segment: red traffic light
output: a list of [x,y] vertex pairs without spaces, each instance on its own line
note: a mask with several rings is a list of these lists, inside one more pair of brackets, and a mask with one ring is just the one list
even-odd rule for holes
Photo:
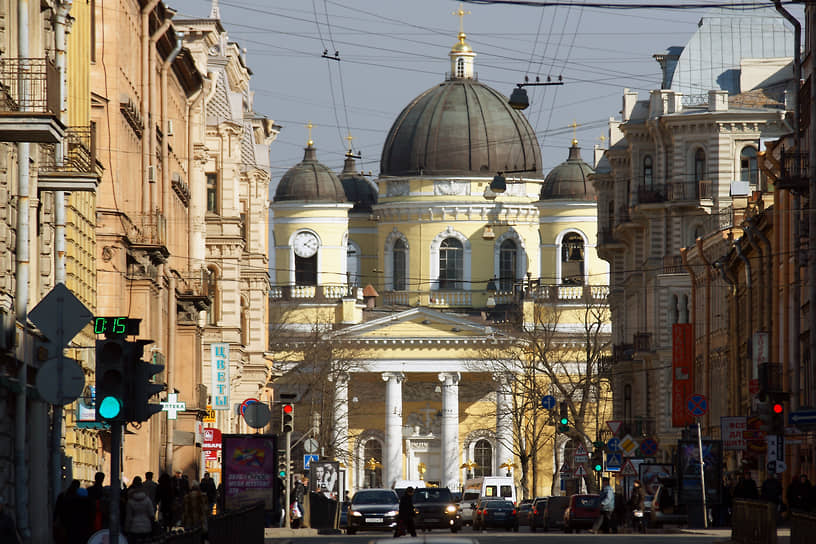
[[775,403],[772,408],[774,413],[779,414],[783,413],[784,408],[782,404],[780,403]]
[[289,414],[293,413],[293,405],[289,404],[284,404],[282,408],[284,413]]

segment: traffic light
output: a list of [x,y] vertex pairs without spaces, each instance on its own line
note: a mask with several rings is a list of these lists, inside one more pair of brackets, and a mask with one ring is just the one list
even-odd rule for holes
[[127,342],[119,337],[96,341],[96,362],[95,373],[96,377],[95,404],[96,420],[104,422],[125,422],[126,403],[128,395],[128,385],[126,369],[126,362]]
[[564,433],[568,432],[569,428],[569,422],[567,410],[567,404],[565,401],[561,401],[559,407],[559,416],[557,428],[558,432]]
[[281,429],[283,433],[291,433],[294,428],[294,405],[290,403],[285,403],[281,405],[281,422],[282,426]]
[[157,403],[151,403],[150,398],[166,389],[166,384],[154,383],[153,376],[159,373],[164,369],[164,365],[155,364],[142,360],[145,345],[152,342],[145,340],[139,340],[128,343],[130,349],[127,355],[128,363],[128,370],[131,376],[126,415],[129,422],[143,422],[149,420],[151,416],[162,410],[162,405]]
[[787,394],[777,394],[771,395],[770,408],[770,426],[772,434],[782,435],[785,433],[784,399],[787,395]]
[[281,479],[285,479],[287,474],[286,458],[286,454],[285,450],[277,450],[277,457],[278,475]]
[[603,463],[603,449],[595,449],[592,453],[592,468],[595,473],[599,473],[603,471],[604,466]]

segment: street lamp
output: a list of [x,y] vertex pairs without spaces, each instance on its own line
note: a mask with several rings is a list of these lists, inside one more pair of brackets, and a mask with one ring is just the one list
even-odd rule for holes
[[562,76],[559,75],[557,81],[552,81],[549,75],[546,82],[541,82],[538,76],[536,76],[536,81],[532,83],[528,81],[527,75],[525,78],[525,82],[517,84],[516,88],[512,92],[508,102],[513,109],[519,110],[523,110],[529,107],[529,99],[526,91],[523,87],[530,86],[538,86],[563,85]]
[[461,465],[460,464],[460,469],[464,469],[467,470],[467,478],[469,479],[473,478],[473,470],[479,465],[471,460],[469,460]]

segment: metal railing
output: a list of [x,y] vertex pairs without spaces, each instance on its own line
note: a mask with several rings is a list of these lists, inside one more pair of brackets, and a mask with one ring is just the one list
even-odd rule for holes
[[62,162],[58,161],[57,150],[58,144],[40,144],[40,154],[39,171],[40,175],[46,175],[50,173],[78,173],[94,175],[98,174],[95,152],[95,134],[91,126],[75,126],[67,127],[62,145]]
[[264,506],[262,502],[253,506],[208,517],[208,538],[209,544],[258,543],[263,543],[265,535],[264,522]]
[[295,285],[271,286],[269,294],[270,299],[277,300],[338,300],[349,297],[353,297],[358,300],[362,300],[362,289],[357,287],[346,284],[327,284],[323,285]]
[[712,181],[708,180],[699,180],[697,183],[698,187],[698,191],[699,199],[713,199],[713,185]]
[[609,293],[609,285],[539,285],[532,287],[531,291],[533,298],[539,301],[569,303],[573,303],[585,301],[590,302],[605,302]]
[[666,186],[663,184],[652,184],[650,185],[639,185],[637,188],[637,202],[640,204],[661,203],[666,201]]
[[645,332],[639,332],[634,334],[633,339],[633,344],[635,352],[647,352],[652,351],[651,344],[651,333]]
[[614,361],[618,362],[625,361],[632,361],[634,357],[634,344],[613,344],[613,357]]
[[153,246],[166,246],[167,234],[167,230],[166,219],[164,215],[158,212],[140,215],[142,216],[136,218],[136,221],[128,235],[129,238],[133,244]]
[[808,544],[812,542],[815,534],[816,536],[816,515],[796,512],[791,513],[791,525],[790,544]]
[[46,58],[7,58],[0,58],[0,111],[6,111],[59,114],[59,84],[58,73],[53,62]]
[[674,202],[697,201],[699,192],[697,184],[685,182],[672,182],[667,185],[667,199]]
[[663,257],[663,274],[676,274],[685,272],[682,262],[682,257],[678,255],[667,255]]
[[776,521],[776,505],[770,502],[755,500],[735,499],[733,503],[732,518],[731,517],[732,533],[731,540],[736,543],[743,544],[776,544],[777,540]]

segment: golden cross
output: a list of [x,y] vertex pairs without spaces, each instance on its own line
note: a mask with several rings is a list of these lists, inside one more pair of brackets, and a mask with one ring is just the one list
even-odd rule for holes
[[460,33],[463,33],[463,19],[465,15],[471,14],[471,12],[469,11],[464,11],[462,7],[464,5],[460,2],[459,9],[451,13],[460,17]]
[[607,139],[605,135],[601,135],[599,138],[601,142],[602,147],[604,143],[606,139]]
[[573,129],[573,144],[577,144],[577,138],[576,134],[577,126],[579,126],[577,123],[577,121],[572,121],[574,122],[568,126],[571,126]]
[[308,146],[312,146],[314,144],[311,133],[312,133],[312,128],[315,126],[310,122],[312,121],[307,121],[307,124],[305,125],[308,130],[308,140],[307,144]]
[[350,133],[349,133],[347,137],[344,138],[347,140],[348,140],[348,153],[351,154],[352,152],[352,142],[353,138]]

